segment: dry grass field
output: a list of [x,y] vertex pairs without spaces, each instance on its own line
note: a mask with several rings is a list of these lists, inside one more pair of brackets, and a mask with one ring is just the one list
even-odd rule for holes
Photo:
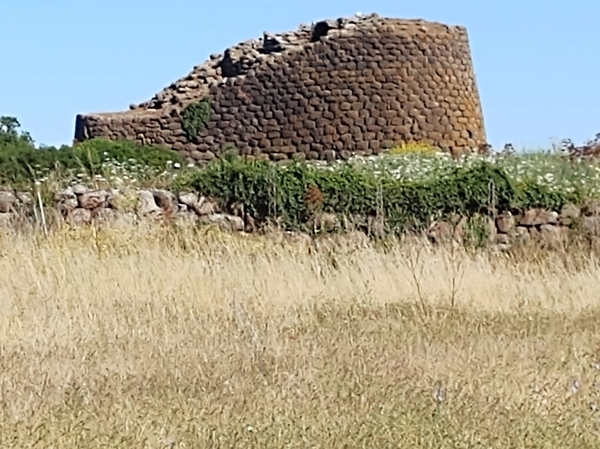
[[343,243],[315,248],[299,243],[283,243],[270,239],[141,227],[136,228],[60,231],[48,236],[0,235],[0,448],[598,448],[600,444],[600,262],[591,253],[477,254],[407,243],[377,247]]

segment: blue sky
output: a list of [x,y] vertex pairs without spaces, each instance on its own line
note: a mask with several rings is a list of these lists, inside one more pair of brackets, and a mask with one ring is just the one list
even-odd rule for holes
[[488,141],[496,147],[511,141],[517,148],[548,147],[555,138],[569,137],[579,144],[600,132],[600,99],[597,25],[600,14],[600,2],[576,0],[567,1],[515,0],[494,1],[474,0],[438,0],[404,1],[396,0],[342,1],[306,0],[292,2],[259,0],[196,1],[186,0],[107,0],[95,2],[76,0],[6,0],[0,9],[0,115],[15,116],[38,143],[49,145],[71,144],[76,113],[126,110],[129,104],[144,101],[215,53],[246,39],[260,37],[263,31],[278,32],[296,29],[299,24],[363,12],[403,18],[420,18],[468,27],[473,59],[484,110]]

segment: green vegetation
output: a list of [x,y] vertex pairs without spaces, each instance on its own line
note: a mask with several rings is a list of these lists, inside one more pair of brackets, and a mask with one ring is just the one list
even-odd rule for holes
[[299,228],[311,218],[312,210],[305,200],[308,189],[318,188],[323,198],[321,209],[325,212],[335,213],[350,220],[366,220],[366,216],[384,215],[388,232],[401,233],[426,226],[432,219],[446,217],[456,213],[462,215],[491,214],[496,210],[514,210],[541,207],[559,209],[568,202],[579,202],[582,198],[579,191],[567,192],[556,191],[532,181],[515,183],[500,167],[484,160],[468,166],[456,166],[446,172],[444,176],[431,179],[410,179],[398,178],[388,171],[378,173],[350,164],[342,165],[332,171],[296,162],[282,166],[263,161],[248,161],[234,156],[211,163],[203,170],[191,171],[173,181],[176,190],[194,190],[219,199],[223,204],[242,203],[249,212],[256,217],[281,218],[286,227]]
[[209,98],[206,97],[196,103],[191,103],[185,107],[181,114],[182,126],[189,140],[193,141],[199,132],[203,130],[210,120],[212,115],[212,110]]
[[137,164],[146,167],[164,170],[168,161],[181,164],[183,160],[180,154],[167,148],[137,145],[131,142],[95,139],[70,146],[64,145],[58,148],[52,147],[37,147],[29,134],[20,130],[20,124],[17,119],[10,117],[0,117],[0,183],[4,184],[19,185],[30,183],[34,181],[42,181],[50,175],[59,172],[65,177],[92,176],[103,171],[106,161],[110,161],[114,164],[133,166]]
[[[600,310],[597,299],[600,241],[571,244],[548,251],[535,245],[515,252],[472,251],[453,245],[424,245],[419,238],[373,244],[356,235],[319,235],[309,241],[277,232],[265,236],[221,232],[197,226],[153,226],[127,221],[95,227],[63,226],[49,229],[44,239],[28,233],[0,232],[1,358],[0,447],[249,448],[281,447],[540,448],[596,448],[600,439]],[[111,187],[158,180],[174,190],[196,190],[226,203],[240,202],[256,217],[281,218],[288,227],[297,227],[322,210],[355,220],[382,213],[392,233],[426,224],[430,218],[455,212],[476,215],[475,224],[495,209],[559,208],[565,203],[600,197],[600,168],[594,160],[572,162],[556,153],[450,159],[447,155],[402,148],[395,154],[340,163],[294,163],[281,165],[226,155],[202,168],[181,166],[181,157],[169,150],[98,140],[57,148],[37,148],[15,118],[0,117],[0,181],[6,184],[40,182],[46,192],[77,182],[105,181]]]
[[[421,149],[415,144],[402,146],[400,150],[382,156],[357,158],[333,164],[320,162],[277,164],[264,161],[251,161],[232,154],[226,154],[202,168],[184,167],[181,155],[167,148],[136,145],[130,142],[119,142],[97,139],[58,148],[36,147],[28,133],[20,131],[17,119],[3,117],[0,122],[0,183],[15,185],[52,180],[54,186],[78,183],[104,183],[103,187],[120,187],[124,185],[158,185],[178,191],[191,190],[216,199],[227,207],[235,203],[242,204],[247,212],[260,221],[276,221],[289,229],[305,229],[318,212],[334,213],[344,222],[360,228],[366,227],[371,216],[383,217],[386,233],[399,234],[421,229],[433,220],[459,214],[472,217],[489,215],[506,209],[517,212],[536,206],[558,210],[567,202],[579,203],[588,198],[600,198],[600,165],[595,161],[573,162],[556,152],[490,156],[470,155],[456,160],[445,154],[436,153],[429,148]],[[201,121],[203,108],[187,108],[189,115]],[[318,205],[310,203],[312,197],[318,198]]]

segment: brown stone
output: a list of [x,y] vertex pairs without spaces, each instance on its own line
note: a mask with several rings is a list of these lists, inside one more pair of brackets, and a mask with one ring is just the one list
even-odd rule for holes
[[[278,43],[282,48],[273,53],[252,48],[254,44],[242,43],[229,49],[229,64],[216,65],[224,56],[216,56],[197,66],[185,78],[178,80],[146,102],[135,105],[123,113],[82,115],[77,117],[75,140],[80,141],[96,137],[122,138],[142,143],[158,143],[168,145],[187,158],[203,163],[222,154],[220,150],[229,143],[236,144],[241,153],[255,157],[268,152],[271,159],[290,158],[301,144],[312,144],[318,154],[326,150],[348,151],[371,151],[376,154],[398,141],[423,140],[460,155],[467,147],[484,144],[486,138],[478,90],[474,77],[468,40],[464,28],[429,22],[416,23],[399,19],[367,16],[339,22],[342,31],[329,34],[315,43],[310,42],[310,34],[303,31],[289,33]],[[213,115],[197,137],[189,141],[182,128],[181,112],[187,104],[205,97],[209,99]]]
[[325,159],[326,160],[330,162],[332,162],[336,160],[336,152],[333,150],[326,150],[322,152]]
[[531,209],[526,211],[519,221],[519,226],[540,226],[546,224],[558,224],[559,215],[557,212],[540,209]]
[[143,216],[148,215],[155,214],[161,212],[161,208],[156,204],[154,196],[152,192],[148,190],[141,190],[139,193],[138,213]]
[[581,209],[573,204],[567,204],[562,207],[560,215],[560,223],[564,225],[570,225],[581,216]]
[[540,231],[542,239],[548,243],[556,243],[560,241],[563,235],[561,232],[560,227],[550,224],[544,224],[540,226]]
[[600,200],[591,200],[587,202],[586,203],[582,209],[582,214],[585,216],[600,216]]
[[226,214],[213,214],[208,216],[204,219],[206,222],[216,224],[221,230],[231,232],[241,232],[245,230],[245,224],[244,219],[238,216]]
[[513,229],[514,225],[514,218],[510,212],[507,212],[500,215],[496,218],[496,225],[498,232],[507,234]]
[[515,235],[518,239],[522,241],[526,241],[530,239],[530,235],[529,230],[527,227],[519,226],[515,228]]
[[94,191],[90,191],[83,194],[78,197],[79,207],[86,209],[94,209],[105,206],[107,203],[108,196],[108,192],[101,190]]
[[582,219],[581,225],[584,231],[591,235],[596,237],[600,236],[600,216],[587,216]]
[[88,209],[80,208],[76,208],[71,211],[67,216],[67,222],[71,225],[78,226],[85,225],[90,223],[92,219],[92,212]]
[[152,193],[156,203],[163,211],[170,212],[177,212],[178,207],[178,203],[177,199],[173,193],[165,190],[160,189],[152,190]]
[[14,206],[17,201],[16,195],[11,191],[6,191],[2,190],[4,191],[0,191],[0,213],[7,213],[12,211]]
[[504,233],[498,233],[495,238],[497,244],[507,245],[510,244],[510,237],[508,234]]

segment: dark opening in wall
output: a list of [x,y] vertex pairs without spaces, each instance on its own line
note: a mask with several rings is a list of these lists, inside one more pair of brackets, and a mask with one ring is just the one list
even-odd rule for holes
[[323,21],[315,24],[313,28],[311,39],[311,42],[314,43],[319,41],[321,37],[326,36],[328,32],[331,28],[328,23]]
[[224,56],[217,66],[221,68],[223,77],[235,77],[243,74],[243,70],[239,61],[234,61],[232,57],[231,53],[229,49],[224,52]]

